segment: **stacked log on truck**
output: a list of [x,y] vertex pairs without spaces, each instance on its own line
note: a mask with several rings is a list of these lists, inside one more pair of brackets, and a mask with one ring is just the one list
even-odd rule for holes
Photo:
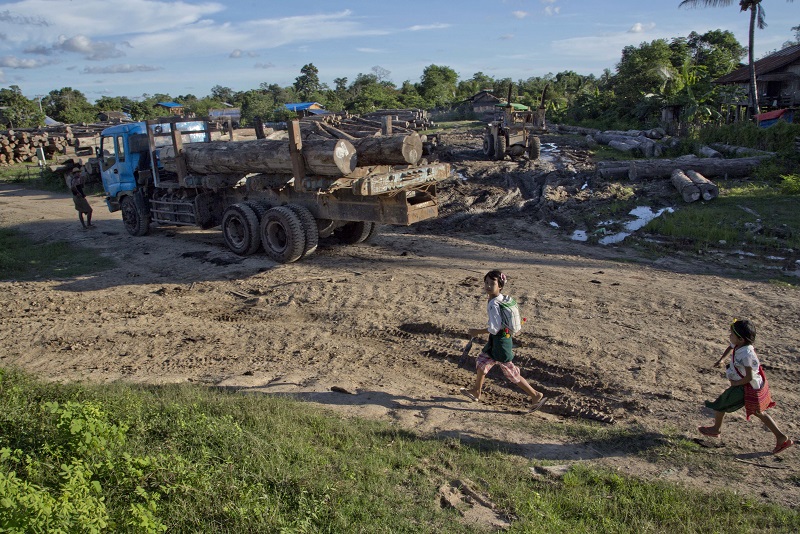
[[[269,257],[284,264],[312,255],[320,238],[336,235],[342,244],[355,244],[369,239],[381,224],[408,225],[438,216],[436,183],[450,176],[449,164],[428,164],[422,157],[420,136],[415,132],[349,139],[335,136],[319,122],[293,121],[288,124],[288,140],[260,138],[246,141],[213,141],[205,120],[167,118],[105,129],[100,169],[110,211],[121,211],[124,225],[132,236],[147,235],[150,223],[221,228],[226,245],[234,253],[248,256],[263,248]],[[106,153],[107,141],[125,145],[125,159],[118,160],[112,152]]]
[[355,116],[347,114],[332,114],[306,117],[300,122],[304,137],[311,135],[344,139],[352,142],[355,139],[359,139],[382,136],[418,133],[421,145],[421,155],[431,155],[439,144],[439,138],[438,134],[429,135],[419,134],[417,130],[422,130],[421,123],[405,120],[399,120],[397,116],[387,112],[399,110],[381,110],[373,113],[370,119],[366,116]]

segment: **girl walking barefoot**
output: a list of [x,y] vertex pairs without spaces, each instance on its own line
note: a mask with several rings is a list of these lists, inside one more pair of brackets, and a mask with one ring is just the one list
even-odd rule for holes
[[764,412],[775,405],[771,397],[767,380],[753,345],[756,335],[755,326],[748,320],[737,320],[730,326],[730,345],[714,366],[718,365],[731,353],[731,360],[727,367],[726,375],[731,385],[713,402],[706,401],[705,406],[714,410],[714,424],[710,426],[702,426],[697,429],[701,434],[711,437],[719,437],[722,424],[726,413],[732,413],[744,406],[747,420],[753,415],[759,418],[768,429],[772,431],[776,439],[776,444],[772,454],[776,454],[794,445],[793,441],[779,429],[774,420]]
[[543,406],[546,400],[544,394],[535,390],[520,374],[520,370],[513,362],[512,342],[511,331],[504,325],[500,308],[513,299],[501,293],[507,279],[505,274],[497,270],[492,270],[484,276],[484,288],[489,298],[487,306],[488,320],[488,328],[470,329],[468,334],[470,339],[488,333],[489,339],[477,360],[475,383],[471,389],[462,388],[461,392],[472,400],[477,402],[481,398],[484,379],[494,365],[499,365],[503,373],[508,380],[516,385],[532,398],[533,404],[532,411],[537,410]]

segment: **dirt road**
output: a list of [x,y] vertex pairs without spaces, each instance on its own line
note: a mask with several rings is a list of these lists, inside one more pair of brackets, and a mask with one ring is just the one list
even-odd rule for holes
[[[550,225],[517,217],[471,219],[455,233],[452,225],[425,224],[412,229],[386,229],[369,244],[350,247],[324,241],[316,254],[302,262],[280,266],[262,255],[240,258],[226,250],[220,231],[156,227],[150,236],[135,239],[125,232],[118,213],[108,213],[99,196],[89,198],[95,209],[95,230],[82,230],[69,196],[2,185],[0,189],[0,225],[17,228],[41,241],[63,240],[98,250],[117,261],[116,268],[81,278],[32,281],[0,280],[0,366],[16,365],[46,380],[162,384],[186,381],[268,394],[289,394],[348,415],[383,419],[424,434],[491,440],[527,458],[564,463],[583,461],[613,466],[628,474],[674,481],[706,489],[728,487],[762,500],[798,506],[798,448],[773,457],[774,437],[755,420],[748,422],[738,413],[729,418],[720,447],[691,454],[718,454],[732,459],[728,474],[705,470],[702,461],[676,464],[646,454],[650,448],[678,438],[697,439],[696,427],[711,420],[701,401],[715,398],[726,386],[723,370],[710,368],[727,344],[727,329],[733,318],[751,318],[758,327],[757,348],[764,362],[777,405],[772,414],[787,433],[800,438],[799,333],[800,300],[797,289],[743,278],[742,272],[673,257],[642,259],[623,247],[594,247],[562,239]],[[489,374],[484,403],[470,403],[458,390],[472,382],[475,368],[458,366],[468,327],[485,325],[485,301],[481,282],[484,272],[499,267],[510,276],[506,292],[518,298],[528,322],[519,338],[516,360],[531,383],[551,398],[542,412],[523,415],[523,395],[508,385],[499,372]],[[541,425],[556,427],[568,419],[628,430],[627,437],[550,439]]]

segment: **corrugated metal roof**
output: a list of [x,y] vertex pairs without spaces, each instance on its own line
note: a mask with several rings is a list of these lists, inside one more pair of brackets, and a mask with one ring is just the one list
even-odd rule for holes
[[[756,77],[758,78],[800,60],[800,44],[785,48],[755,62]],[[747,83],[749,80],[749,66],[745,66],[715,80],[714,83],[722,84],[741,83]]]
[[315,105],[321,107],[321,104],[314,102],[303,102],[299,103],[288,103],[284,106],[290,111],[301,111],[306,110]]

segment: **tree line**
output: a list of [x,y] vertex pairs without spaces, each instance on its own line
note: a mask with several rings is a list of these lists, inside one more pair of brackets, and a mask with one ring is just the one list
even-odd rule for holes
[[[473,119],[469,106],[460,105],[484,88],[501,98],[507,97],[510,88],[513,101],[534,108],[544,104],[550,121],[601,128],[642,128],[657,124],[664,105],[680,106],[683,122],[699,125],[720,119],[723,102],[731,100],[731,89],[713,84],[714,80],[739,67],[747,51],[728,30],[713,30],[702,34],[692,32],[686,37],[659,39],[624,48],[614,70],[605,69],[601,76],[579,74],[570,70],[523,79],[497,78],[478,72],[462,81],[451,67],[433,64],[425,67],[418,83],[407,81],[398,86],[389,80],[390,72],[378,65],[350,81],[346,78],[334,78],[332,87],[320,81],[318,68],[311,63],[304,65],[293,84],[285,87],[264,81],[257,89],[237,91],[217,84],[208,96],[156,94],[135,98],[103,96],[92,105],[81,92],[70,87],[53,90],[41,99],[27,99],[17,85],[0,89],[0,103],[8,127],[42,127],[46,115],[57,121],[71,124],[96,121],[99,111],[126,111],[135,120],[144,120],[170,114],[157,103],[173,101],[181,104],[187,112],[206,117],[210,109],[231,106],[240,108],[242,125],[251,125],[256,117],[266,121],[283,121],[295,116],[283,106],[293,102],[319,102],[328,111],[359,114],[379,109],[412,108],[447,111],[453,119]],[[784,46],[800,43],[800,29],[794,27],[796,42],[789,41]]]

